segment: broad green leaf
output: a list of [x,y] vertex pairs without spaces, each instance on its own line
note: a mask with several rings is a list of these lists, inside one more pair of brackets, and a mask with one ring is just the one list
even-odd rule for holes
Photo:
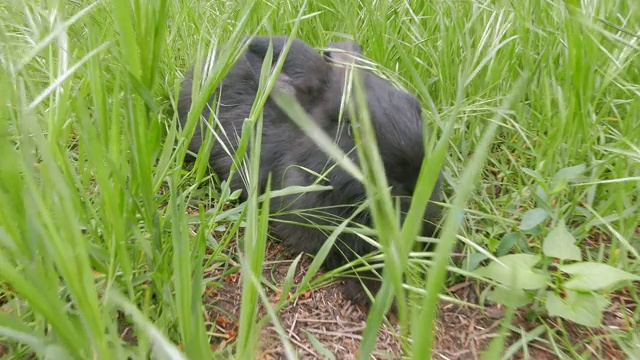
[[584,172],[586,169],[586,164],[583,163],[578,165],[570,167],[566,167],[558,171],[555,176],[554,179],[555,180],[564,178],[568,180],[572,180],[577,178],[581,176]]
[[238,199],[242,193],[242,189],[237,189],[239,190],[236,190],[232,193],[231,193],[227,199],[227,201],[233,201]]
[[523,230],[529,230],[535,227],[543,222],[548,217],[548,213],[544,209],[540,208],[535,208],[527,211],[524,215],[521,222],[520,227]]
[[576,166],[568,167],[562,169],[557,172],[552,182],[552,193],[556,193],[564,189],[568,182],[580,176],[586,169],[586,164],[581,164]]
[[476,269],[481,262],[488,258],[486,254],[478,252],[479,253],[472,253],[465,257],[465,260],[463,261],[462,268],[466,271],[472,271]]
[[536,188],[535,192],[536,194],[542,202],[547,203],[548,201],[548,196],[545,189],[541,185],[537,185]]
[[543,242],[543,253],[547,256],[564,260],[574,260],[578,261],[581,260],[581,252],[579,247],[575,245],[575,239],[566,227],[564,221],[561,221],[545,238]]
[[520,236],[517,241],[517,245],[522,252],[530,255],[537,254],[540,252],[532,249],[529,244],[527,240],[524,236]]
[[550,316],[557,316],[567,319],[584,326],[597,327],[601,324],[604,309],[608,306],[609,302],[605,297],[599,294],[591,293],[585,293],[567,290],[565,299],[561,298],[551,291],[547,292],[546,308]]
[[516,289],[527,289],[527,290],[544,288],[547,284],[547,276],[533,271],[533,267],[538,263],[539,259],[538,255],[518,254],[513,254],[498,258],[504,265],[494,261],[489,264],[474,271],[477,275],[486,277],[496,281],[508,287]]
[[530,296],[523,290],[497,286],[487,295],[487,299],[493,302],[512,307],[518,308],[529,304],[532,300]]
[[504,235],[501,239],[496,251],[496,255],[503,256],[507,254],[513,247],[518,241],[521,235],[520,233],[516,232],[512,232]]
[[636,281],[640,280],[640,276],[635,275],[605,264],[593,262],[582,262],[566,265],[559,265],[558,268],[562,271],[567,273],[573,275],[571,279],[564,284],[565,289],[569,289],[585,291],[591,291],[605,288],[621,281]]

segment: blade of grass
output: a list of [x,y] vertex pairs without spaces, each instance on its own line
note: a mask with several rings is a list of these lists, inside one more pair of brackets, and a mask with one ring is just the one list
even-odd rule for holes
[[[421,341],[414,342],[412,349],[412,356],[416,358],[431,357],[433,338],[433,326],[437,311],[437,307],[439,300],[438,296],[446,275],[446,267],[449,260],[449,255],[455,243],[455,235],[461,225],[463,218],[464,205],[473,189],[477,177],[487,156],[487,151],[499,124],[500,115],[496,114],[490,123],[475,151],[462,175],[452,206],[445,218],[440,239],[435,252],[435,262],[428,275],[426,287],[427,293],[423,300],[419,319],[415,321],[412,333],[421,335]],[[530,78],[525,76],[514,86],[514,90],[509,95],[501,108],[508,110],[522,94],[524,89],[529,85]]]

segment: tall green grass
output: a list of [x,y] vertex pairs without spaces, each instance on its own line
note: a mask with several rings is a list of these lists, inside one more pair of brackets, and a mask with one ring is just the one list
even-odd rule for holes
[[[237,204],[226,180],[207,173],[205,159],[188,168],[183,165],[186,145],[210,91],[237,59],[239,38],[246,34],[292,34],[317,47],[354,36],[381,75],[416,94],[424,105],[426,125],[434,130],[433,151],[427,159],[412,212],[418,215],[435,179],[432,170],[443,163],[447,209],[434,253],[413,252],[417,216],[402,224],[397,224],[384,179],[368,176],[381,170],[375,147],[362,146],[361,168],[386,266],[384,285],[369,315],[358,357],[367,358],[375,344],[375,336],[394,295],[403,298],[402,274],[408,272],[409,306],[398,306],[404,355],[421,360],[432,350],[433,324],[439,299],[448,298],[443,286],[464,276],[482,260],[494,256],[502,238],[516,230],[525,210],[541,203],[559,218],[571,220],[574,236],[585,239],[596,230],[607,234],[606,242],[584,241],[583,251],[589,258],[638,274],[640,267],[637,259],[640,185],[640,4],[624,0],[552,3],[543,1],[366,1],[279,1],[235,2],[114,0],[101,2],[52,0],[46,1],[0,1],[0,155],[0,340],[9,359],[33,355],[57,358],[145,358],[151,352],[167,358],[252,358],[258,342],[257,301],[266,303],[271,320],[281,304],[270,308],[260,285],[265,246],[268,205],[253,187],[248,203]],[[242,272],[243,292],[238,340],[230,349],[211,350],[211,325],[204,318],[203,290],[221,280],[204,275],[204,268]],[[199,67],[213,49],[223,50],[207,74],[196,73],[197,93],[187,127],[179,130],[173,113],[182,73],[196,63]],[[587,175],[547,204],[535,186],[551,181],[559,169],[585,163]],[[252,157],[232,172],[255,184],[258,157]],[[541,252],[535,234],[517,244],[513,251]],[[612,332],[608,335],[633,352],[633,332]],[[257,133],[247,126],[242,141],[259,144]],[[456,242],[466,257],[462,263],[450,259]],[[259,99],[249,122],[261,127]],[[233,256],[226,251],[237,238],[243,251]],[[573,345],[566,341],[553,349],[571,354]],[[640,318],[638,310],[628,315],[632,329]],[[262,79],[266,94],[277,74]],[[317,260],[303,282],[308,283],[319,264]],[[126,328],[136,340],[132,343],[122,339]],[[290,357],[295,352],[279,328]],[[347,226],[345,221],[329,238],[330,242]],[[630,284],[630,292],[637,303],[639,289]],[[370,136],[365,115],[361,136]],[[428,269],[426,277],[415,275],[415,268]]]

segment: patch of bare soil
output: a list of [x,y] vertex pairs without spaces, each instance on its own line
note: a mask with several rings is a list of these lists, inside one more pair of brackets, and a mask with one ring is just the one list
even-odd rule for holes
[[[325,359],[327,350],[337,359],[352,359],[356,357],[366,318],[366,311],[344,299],[341,280],[304,293],[279,312],[278,317],[286,335],[301,359]],[[549,333],[562,329],[554,334],[553,341],[558,347],[563,348],[563,343],[573,345],[585,358],[602,359],[620,359],[625,357],[615,341],[610,339],[608,330],[617,328],[623,330],[635,307],[629,295],[622,292],[612,298],[612,305],[606,314],[603,327],[596,329],[589,329],[556,319],[546,319],[545,324],[552,332],[546,332],[537,339],[530,339],[513,354],[512,359],[558,359],[550,344]],[[436,326],[436,335],[433,347],[433,359],[477,359],[493,338],[498,334],[504,311],[499,307],[466,306],[441,301]],[[211,323],[215,324],[212,330],[219,341],[215,346],[221,348],[234,341],[237,334],[241,291],[241,277],[236,273],[225,276],[217,289],[211,289],[206,294],[205,303],[210,304],[206,314]],[[401,359],[401,350],[393,315],[389,315],[390,321],[380,329],[373,359]],[[264,272],[265,278],[279,289],[292,262],[280,258],[284,252],[276,243],[268,246]],[[256,359],[285,359],[283,346],[273,324],[269,322],[262,330],[259,349]],[[527,309],[520,309],[513,317],[512,329],[519,329],[509,333],[505,341],[505,350],[514,343],[523,342],[522,336],[543,324],[537,321],[527,321],[526,316]],[[449,289],[449,295],[471,304],[477,304],[480,297],[474,282],[468,282],[455,285]],[[310,261],[306,259],[299,263],[293,282],[298,283],[303,277]],[[265,287],[272,304],[276,304],[281,294]],[[259,307],[260,316],[267,316],[264,308]],[[208,274],[217,277],[223,274]],[[567,353],[571,357],[578,354]]]
[[[278,318],[290,342],[294,347],[301,359],[316,359],[325,358],[323,351],[334,354],[336,359],[355,359],[366,319],[365,309],[355,305],[344,298],[342,291],[343,283],[336,281],[304,293],[294,299],[278,313]],[[221,340],[221,347],[234,340],[237,333],[237,322],[239,318],[241,293],[240,276],[233,274],[225,277],[221,283],[222,287],[208,292],[207,297],[212,306],[207,312],[208,318],[216,324],[216,333]],[[278,259],[284,251],[276,244],[269,244],[265,263],[264,276],[278,288],[284,280],[292,262]],[[269,322],[261,331],[258,359],[278,359],[285,358],[284,348],[273,324]],[[395,359],[399,357],[400,349],[394,328],[383,325],[378,334],[374,359]],[[309,258],[304,258],[297,267],[293,283],[299,283],[303,278],[310,263]],[[272,305],[276,304],[282,294],[265,287]],[[259,306],[259,316],[268,316],[263,306]]]
[[[339,282],[333,284],[311,292],[305,299],[295,301],[279,313],[279,320],[286,332],[289,339],[299,353],[301,359],[312,359],[325,358],[321,349],[313,345],[313,338],[338,359],[355,359],[367,315],[360,309],[344,299],[341,294]],[[269,324],[262,331],[259,359],[279,359],[284,358],[284,350],[273,325]],[[384,324],[378,334],[376,348],[375,359],[392,359],[397,358],[400,351],[397,339],[394,335],[393,331]]]

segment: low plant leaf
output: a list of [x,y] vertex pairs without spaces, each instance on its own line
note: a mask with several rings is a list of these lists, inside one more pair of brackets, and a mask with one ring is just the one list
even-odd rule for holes
[[518,308],[529,304],[532,300],[528,294],[524,290],[498,286],[491,290],[487,296],[487,299],[493,302],[501,304],[506,306]]
[[580,164],[578,165],[564,168],[558,171],[554,177],[552,183],[552,193],[557,193],[565,188],[568,182],[580,176],[586,169],[586,164]]
[[242,189],[237,189],[239,190],[236,190],[232,193],[231,193],[227,199],[227,201],[233,201],[238,199],[242,193]]
[[489,257],[485,254],[478,252],[476,253],[472,253],[467,256],[463,262],[462,268],[466,271],[472,271],[476,269],[481,262],[488,258]]
[[583,164],[575,165],[577,166],[566,167],[558,171],[554,177],[554,180],[562,179],[563,178],[568,180],[572,180],[579,177],[583,174],[586,169],[586,164],[582,163]]
[[545,189],[541,185],[537,185],[536,188],[535,193],[540,200],[541,201],[545,203],[549,202],[548,201],[548,196]]
[[516,245],[521,234],[517,232],[512,232],[506,234],[502,237],[498,246],[496,250],[496,256],[504,256]]
[[563,220],[545,237],[543,244],[543,252],[545,256],[566,260],[573,260],[577,261],[581,260],[581,252],[579,247],[575,245],[575,238],[568,230]]
[[582,262],[571,264],[558,266],[559,270],[572,275],[572,279],[563,284],[566,289],[585,291],[591,291],[605,288],[621,281],[636,281],[640,280],[640,276],[635,275],[611,266],[605,264],[594,262]]
[[549,290],[546,294],[546,308],[550,316],[558,316],[572,321],[578,324],[591,327],[598,327],[602,323],[603,311],[608,305],[609,301],[602,295],[594,293],[589,293],[566,290],[566,298],[562,299],[554,293]]
[[538,263],[539,259],[538,255],[520,254],[512,254],[498,258],[504,265],[494,261],[489,264],[474,271],[477,275],[486,277],[502,284],[508,287],[516,289],[527,289],[525,290],[539,289],[547,286],[547,276],[533,271],[533,267]]
[[544,209],[540,208],[535,208],[527,211],[524,215],[521,221],[520,228],[521,229],[526,231],[531,229],[542,223],[548,217],[548,213]]

